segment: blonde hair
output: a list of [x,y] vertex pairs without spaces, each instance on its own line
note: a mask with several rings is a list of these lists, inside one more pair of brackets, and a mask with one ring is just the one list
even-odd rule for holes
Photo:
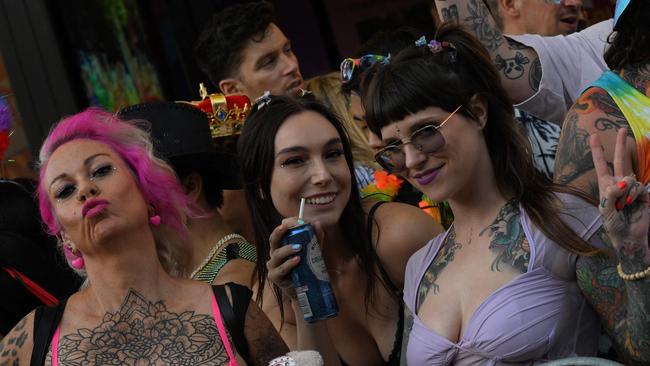
[[349,137],[351,144],[353,157],[355,161],[371,167],[377,169],[379,168],[374,161],[374,153],[368,145],[368,140],[366,136],[359,126],[354,122],[352,114],[350,110],[350,96],[342,92],[340,77],[338,72],[332,72],[324,75],[317,76],[309,80],[305,84],[305,88],[313,93],[316,98],[338,116],[343,123]]

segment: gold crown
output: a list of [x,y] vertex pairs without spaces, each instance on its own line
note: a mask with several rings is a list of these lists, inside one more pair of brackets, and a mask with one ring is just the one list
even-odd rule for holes
[[189,104],[206,113],[209,121],[212,138],[220,138],[230,136],[236,136],[240,134],[245,120],[251,110],[251,104],[249,98],[244,95],[225,95],[220,93],[208,94],[207,90],[202,82],[199,86],[199,92],[201,97],[201,101],[180,101],[178,102]]

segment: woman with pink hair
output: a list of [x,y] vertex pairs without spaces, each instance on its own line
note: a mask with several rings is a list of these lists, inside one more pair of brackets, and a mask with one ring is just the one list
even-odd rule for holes
[[41,214],[49,232],[57,237],[71,267],[87,279],[82,289],[56,308],[39,308],[22,319],[0,344],[0,363],[52,365],[63,364],[177,364],[208,365],[266,364],[275,357],[285,354],[288,350],[268,319],[250,299],[250,291],[235,284],[212,287],[205,283],[179,278],[187,243],[186,218],[200,214],[190,203],[169,166],[153,155],[148,132],[99,109],[92,108],[58,122],[44,143],[39,158],[41,167],[38,194]]

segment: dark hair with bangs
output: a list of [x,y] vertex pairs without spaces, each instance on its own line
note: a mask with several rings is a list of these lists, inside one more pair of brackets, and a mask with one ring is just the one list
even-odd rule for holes
[[375,68],[372,80],[364,84],[362,90],[367,122],[371,130],[381,136],[381,128],[433,105],[451,113],[459,105],[466,106],[458,112],[471,119],[475,118],[467,108],[472,97],[478,95],[487,105],[487,123],[483,131],[486,144],[493,166],[498,189],[504,197],[517,199],[521,203],[534,224],[549,238],[566,249],[579,254],[595,254],[596,250],[576,234],[559,216],[560,203],[552,191],[576,194],[585,200],[585,195],[578,191],[554,184],[546,179],[535,169],[532,159],[530,144],[521,125],[515,122],[512,103],[501,83],[499,75],[488,53],[478,40],[458,26],[446,23],[438,29],[435,40],[450,42],[456,49],[446,48],[442,52],[432,53],[427,46],[412,47],[403,51],[391,60],[390,64]]
[[[312,98],[299,99],[285,96],[271,96],[270,101],[262,107],[255,106],[246,121],[238,142],[238,154],[240,158],[242,178],[247,204],[251,212],[255,231],[255,241],[257,249],[257,261],[258,285],[257,303],[261,302],[267,275],[266,262],[270,259],[269,237],[271,233],[281,222],[283,218],[275,207],[271,199],[270,184],[274,166],[275,146],[275,137],[279,129],[288,118],[297,114],[308,111],[316,112],[326,118],[336,129],[342,142],[344,154],[351,178],[351,191],[349,200],[339,220],[343,235],[355,256],[359,265],[367,275],[366,305],[371,305],[375,298],[374,287],[377,281],[390,290],[390,280],[382,273],[378,276],[379,260],[372,245],[367,239],[366,231],[372,229],[366,227],[365,216],[361,203],[354,172],[353,158],[349,139],[342,123],[336,115],[327,108]],[[279,287],[273,286],[278,304],[283,303]],[[328,251],[327,246],[323,246],[322,251]]]

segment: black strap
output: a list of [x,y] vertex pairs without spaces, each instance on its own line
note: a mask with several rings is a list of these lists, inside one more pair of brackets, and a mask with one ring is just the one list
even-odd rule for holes
[[233,283],[226,284],[230,290],[232,298],[232,306],[229,300],[224,285],[213,286],[215,297],[223,320],[232,338],[238,353],[243,357],[247,364],[252,364],[248,346],[244,334],[244,330],[246,314],[252,295],[252,291],[246,287]]
[[41,307],[36,308],[34,319],[33,342],[33,346],[30,366],[43,366],[54,334],[62,318],[67,300],[67,298],[59,303],[59,305],[51,307],[39,306]]
[[[374,215],[376,211],[382,204],[386,203],[386,201],[378,201],[373,205],[369,211],[368,215],[367,228],[368,242],[372,244],[372,231],[374,219]],[[397,293],[401,291],[391,280],[387,272],[383,267],[378,257],[377,260],[378,268],[382,277],[386,284],[393,293]]]

